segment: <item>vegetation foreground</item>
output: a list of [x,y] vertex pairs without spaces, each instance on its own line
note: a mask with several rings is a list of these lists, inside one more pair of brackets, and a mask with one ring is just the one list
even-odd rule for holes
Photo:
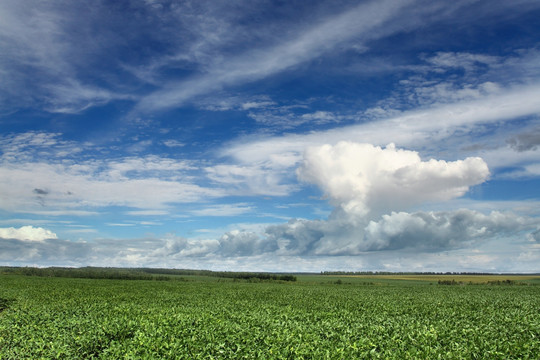
[[[430,277],[405,280],[393,278],[299,275],[297,281],[225,278],[196,275],[169,277],[170,281],[98,279],[5,275],[0,275],[0,359],[82,359],[101,358],[124,359],[346,359],[366,358],[424,359],[537,359],[540,352],[540,288],[535,277],[519,283],[502,281],[479,285],[444,286],[440,281],[429,281]],[[460,284],[459,277],[455,277],[447,284]]]

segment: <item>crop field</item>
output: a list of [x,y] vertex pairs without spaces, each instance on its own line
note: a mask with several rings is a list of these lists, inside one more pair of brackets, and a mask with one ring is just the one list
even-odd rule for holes
[[310,359],[538,359],[540,352],[540,287],[530,278],[521,283],[503,281],[499,284],[445,286],[429,280],[376,279],[313,275],[298,276],[298,281],[260,280],[256,281],[197,276],[172,277],[167,281],[70,278],[14,275],[0,275],[0,359]]
[[540,284],[540,276],[534,275],[460,275],[445,275],[441,274],[437,275],[431,275],[419,274],[409,275],[394,274],[390,275],[326,275],[329,277],[333,277],[350,280],[351,279],[359,279],[363,281],[385,281],[392,280],[409,281],[438,283],[440,281],[454,281],[463,284],[485,284],[509,281],[527,284]]

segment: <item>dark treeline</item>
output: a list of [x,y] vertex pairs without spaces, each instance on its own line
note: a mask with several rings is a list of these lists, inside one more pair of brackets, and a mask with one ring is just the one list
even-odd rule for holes
[[145,273],[134,269],[114,268],[85,267],[81,268],[74,268],[52,267],[45,268],[27,267],[0,267],[0,274],[13,274],[30,276],[51,277],[87,278],[92,279],[107,279],[130,280],[170,280],[170,277],[162,275],[154,275]]
[[285,281],[295,281],[297,280],[296,276],[288,274],[267,273],[261,272],[231,272],[219,271],[201,270],[179,269],[143,268],[138,268],[137,270],[151,274],[157,274],[178,275],[183,276],[190,275],[205,276],[225,278],[242,279],[276,280]]
[[296,281],[297,277],[287,274],[244,272],[218,272],[207,270],[174,269],[152,268],[114,268],[92,267],[73,268],[55,267],[42,268],[30,267],[0,267],[0,274],[13,274],[30,276],[51,277],[62,277],[79,278],[102,279],[137,280],[186,280],[180,276],[189,276],[189,275],[251,280],[255,279],[263,281]]

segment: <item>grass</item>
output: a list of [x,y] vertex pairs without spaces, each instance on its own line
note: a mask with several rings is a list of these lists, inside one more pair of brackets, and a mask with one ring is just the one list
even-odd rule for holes
[[251,282],[235,279],[185,275],[181,281],[95,279],[0,275],[0,298],[3,309],[0,313],[0,359],[7,359],[121,359],[339,359],[378,358],[386,359],[427,358],[461,359],[478,358],[503,359],[536,358],[540,351],[540,286],[440,286],[429,278],[421,278],[299,275],[296,282],[273,281]]

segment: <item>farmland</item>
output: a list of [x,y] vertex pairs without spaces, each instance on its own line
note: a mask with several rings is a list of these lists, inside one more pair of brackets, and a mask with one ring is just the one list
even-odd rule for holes
[[515,278],[502,277],[491,283],[453,278],[458,286],[443,286],[433,277],[407,277],[299,275],[297,281],[233,278],[199,275],[170,276],[167,282],[162,279],[100,279],[30,276],[0,274],[0,359],[34,359],[38,358],[71,359],[105,358],[148,359],[155,358],[178,359],[220,359],[243,358],[278,359],[431,358],[460,359],[486,358],[493,359],[537,358],[540,353],[540,288],[537,277]]

